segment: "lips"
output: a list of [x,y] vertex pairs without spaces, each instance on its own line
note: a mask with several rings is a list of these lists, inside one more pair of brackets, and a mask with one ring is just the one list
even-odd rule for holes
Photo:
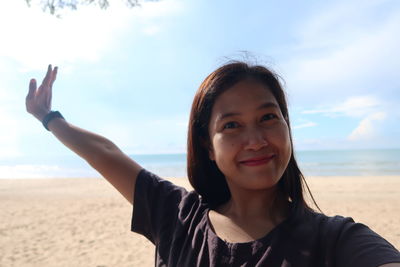
[[240,161],[238,162],[246,166],[257,166],[261,165],[266,164],[272,160],[275,156],[276,155],[273,154],[265,156],[251,158]]

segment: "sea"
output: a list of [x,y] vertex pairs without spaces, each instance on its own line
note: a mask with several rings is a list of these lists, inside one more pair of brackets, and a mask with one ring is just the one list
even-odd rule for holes
[[[376,149],[372,150],[329,150],[307,151],[296,151],[295,156],[299,164],[300,168],[305,176],[367,176],[390,175],[400,175],[400,149]],[[41,178],[97,178],[102,177],[83,160],[77,156],[73,155],[65,156],[27,158],[21,157],[4,160],[0,160],[0,179]],[[148,154],[144,155],[130,155],[131,158],[147,169],[163,177],[173,177],[186,178],[186,154]]]

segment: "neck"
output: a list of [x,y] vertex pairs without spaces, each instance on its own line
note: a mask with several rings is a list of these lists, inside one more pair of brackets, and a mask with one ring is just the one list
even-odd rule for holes
[[286,219],[288,208],[288,202],[278,191],[277,187],[274,187],[267,190],[246,192],[239,192],[231,190],[231,199],[226,203],[219,207],[217,211],[222,214],[235,220],[246,221],[259,220],[270,222],[275,225]]

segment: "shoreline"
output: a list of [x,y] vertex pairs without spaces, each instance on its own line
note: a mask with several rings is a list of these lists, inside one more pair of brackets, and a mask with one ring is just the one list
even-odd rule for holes
[[[307,175],[303,173],[303,175],[306,180],[310,179],[314,180],[315,179],[338,179],[336,178],[343,179],[349,178],[352,179],[372,179],[377,177],[390,178],[400,179],[400,174],[391,174],[387,175],[383,174],[377,175]],[[0,181],[5,180],[48,180],[69,179],[73,180],[80,179],[89,179],[87,180],[96,179],[105,179],[101,176],[92,176],[66,177],[68,176],[62,177],[55,176],[53,177],[16,177],[11,177],[1,176]],[[163,176],[159,176],[164,179],[171,180],[188,180],[188,177],[177,177]]]
[[[0,265],[11,266],[154,266],[154,246],[143,237],[130,231],[132,207],[105,179],[87,178],[30,178],[28,179],[0,179],[0,256]],[[330,216],[339,215],[352,218],[357,222],[363,223],[392,243],[396,248],[400,249],[400,232],[398,228],[400,224],[400,176],[365,176],[305,177],[314,197],[324,213]],[[176,184],[191,190],[188,180],[184,178],[166,178]]]

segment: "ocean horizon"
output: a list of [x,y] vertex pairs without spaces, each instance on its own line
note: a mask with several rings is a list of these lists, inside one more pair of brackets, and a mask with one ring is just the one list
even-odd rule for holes
[[[370,176],[393,175],[400,175],[400,149],[361,149],[359,150],[324,150],[296,151],[295,156],[299,164],[301,170],[305,176]],[[94,170],[82,159],[75,155],[68,155],[68,156],[32,158],[19,157],[0,161],[0,179],[43,178],[97,178],[102,176]],[[164,177],[179,177],[186,178],[186,154],[150,154],[128,155],[146,169]]]

